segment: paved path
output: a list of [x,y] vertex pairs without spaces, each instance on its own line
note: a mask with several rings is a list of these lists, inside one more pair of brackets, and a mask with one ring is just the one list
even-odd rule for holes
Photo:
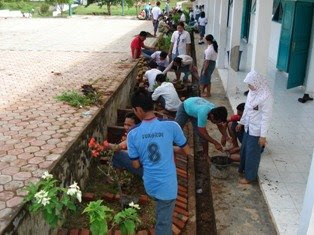
[[[18,19],[0,20],[0,172],[0,234],[5,225],[7,220],[20,204],[25,193],[22,189],[30,181],[36,181],[61,155],[68,143],[73,140],[90,118],[81,116],[85,109],[76,109],[57,101],[53,98],[63,91],[71,89],[78,89],[84,84],[92,82],[99,78],[106,78],[105,85],[108,91],[115,89],[127,72],[126,68],[117,70],[118,63],[129,58],[130,54],[129,44],[133,36],[143,30],[150,31],[152,27],[150,22],[122,19],[111,19],[100,17],[77,17],[68,19]],[[89,109],[93,114],[98,108],[94,107]]]

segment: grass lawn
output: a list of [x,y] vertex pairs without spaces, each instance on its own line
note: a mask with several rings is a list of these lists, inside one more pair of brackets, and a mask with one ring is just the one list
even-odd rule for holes
[[48,12],[44,14],[42,14],[40,13],[40,9],[41,5],[45,4],[45,2],[28,2],[24,1],[26,2],[0,2],[0,9],[19,10],[23,13],[32,13],[32,16],[35,17],[48,17],[52,16],[52,12]]
[[[75,14],[80,15],[107,15],[108,13],[107,8],[106,6],[100,7],[95,3],[96,4],[92,4],[87,7],[83,6],[78,6],[75,10]],[[127,15],[131,16],[135,16],[137,15],[135,7],[130,7],[125,6],[124,10],[124,14]],[[111,7],[111,11],[112,15],[122,15],[122,7],[119,5]],[[171,0],[170,3],[171,8],[176,6],[176,2],[175,0]],[[183,8],[186,9],[191,5],[190,2],[183,4]],[[165,3],[163,0],[161,3],[161,9],[165,9]],[[144,4],[143,6],[138,10],[142,10],[144,8]]]

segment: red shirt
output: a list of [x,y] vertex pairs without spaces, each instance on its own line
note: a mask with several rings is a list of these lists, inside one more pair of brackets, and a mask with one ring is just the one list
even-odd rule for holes
[[136,48],[137,50],[137,55],[136,53],[135,58],[139,58],[141,54],[141,50],[144,45],[144,41],[141,40],[140,36],[136,36],[132,41],[131,44],[131,48],[132,56]]
[[239,115],[233,115],[229,118],[231,122],[237,122],[241,120],[239,119],[241,119]]

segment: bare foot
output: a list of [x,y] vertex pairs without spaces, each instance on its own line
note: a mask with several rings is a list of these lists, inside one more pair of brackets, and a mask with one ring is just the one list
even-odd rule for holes
[[252,182],[247,180],[248,179],[243,178],[239,180],[239,184],[249,184]]

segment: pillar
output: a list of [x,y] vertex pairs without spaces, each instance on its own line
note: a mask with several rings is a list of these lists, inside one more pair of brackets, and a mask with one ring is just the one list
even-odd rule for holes
[[205,10],[206,8],[205,15],[207,17],[208,21],[208,23],[206,27],[206,34],[213,34],[213,29],[214,13],[214,8],[215,0],[207,0],[206,4],[205,5]]
[[254,32],[255,36],[253,42],[252,63],[251,68],[263,75],[267,77],[268,57],[271,28],[273,0],[257,0],[256,5],[256,14]]
[[[233,0],[232,11],[231,30],[230,34],[229,55],[229,68],[228,73],[227,86],[226,90],[227,96],[230,96],[235,95],[238,89],[237,87],[236,72],[232,67],[235,68],[231,65],[233,64],[237,64],[237,58],[236,53],[238,53],[238,51],[234,52],[234,54],[232,53],[231,52],[233,48],[240,48],[241,32],[242,20],[243,4],[243,0]],[[272,1],[270,0],[265,0],[268,1]]]
[[314,232],[314,196],[313,198],[314,192],[314,152],[313,154],[312,161],[309,174],[304,198],[302,212],[301,210],[300,222],[299,226],[298,235],[309,234],[313,234]]
[[227,26],[228,6],[228,0],[221,0],[220,4],[222,5],[220,6],[219,23],[218,36],[216,39],[218,43],[219,49],[218,53],[217,66],[219,68],[225,68],[226,47],[227,41]]
[[213,29],[213,36],[216,38],[218,38],[219,30],[220,11],[221,3],[223,1],[219,0],[215,0],[214,8],[214,12]]

